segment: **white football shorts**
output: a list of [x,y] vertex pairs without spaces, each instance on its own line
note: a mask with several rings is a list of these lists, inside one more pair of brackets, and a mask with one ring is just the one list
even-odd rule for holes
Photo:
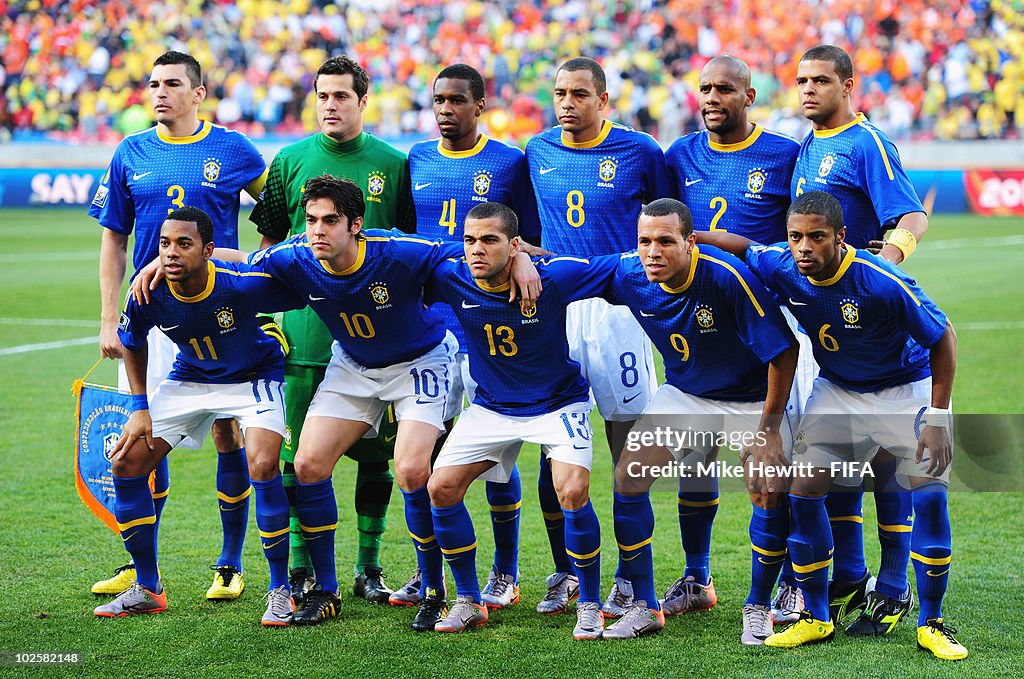
[[149,399],[154,436],[162,438],[175,448],[185,437],[194,440],[201,446],[215,419],[230,418],[237,419],[244,433],[249,427],[263,428],[284,435],[285,427],[284,382],[260,379],[242,383],[213,384],[167,380],[162,381]]

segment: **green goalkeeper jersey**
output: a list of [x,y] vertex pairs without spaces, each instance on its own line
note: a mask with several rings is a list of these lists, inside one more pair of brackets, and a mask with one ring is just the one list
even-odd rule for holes
[[[363,131],[359,136],[347,142],[339,143],[320,133],[281,149],[272,161],[264,188],[249,219],[257,225],[257,231],[268,238],[278,242],[305,231],[305,217],[300,203],[306,180],[326,173],[353,181],[363,189],[366,209],[363,228],[398,228],[411,233],[415,228],[415,219],[406,154]],[[326,327],[313,311],[308,308],[284,313],[282,326],[292,349],[285,362],[296,365],[325,366],[330,360],[332,339]]]

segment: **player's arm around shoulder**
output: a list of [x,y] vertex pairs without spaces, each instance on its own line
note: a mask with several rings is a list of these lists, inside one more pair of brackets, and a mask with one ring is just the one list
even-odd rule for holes
[[537,260],[537,264],[543,272],[543,276],[556,286],[560,300],[565,304],[582,299],[594,297],[605,297],[619,268],[619,264],[624,255],[616,254],[584,258],[568,256],[552,256]]
[[291,221],[288,214],[286,190],[287,191],[285,172],[288,160],[287,149],[282,149],[275,157],[266,172],[264,181],[256,197],[257,203],[249,217],[250,221],[256,224],[258,233],[275,242],[280,242],[287,238],[291,230]]

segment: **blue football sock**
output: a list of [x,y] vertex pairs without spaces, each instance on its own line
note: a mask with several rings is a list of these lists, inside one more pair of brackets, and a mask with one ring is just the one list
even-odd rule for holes
[[427,486],[424,486],[414,491],[402,491],[405,501],[405,514],[408,530],[412,539],[421,573],[421,596],[425,595],[429,588],[440,594],[444,593],[443,565],[441,553],[436,539]]
[[264,553],[269,565],[270,577],[269,589],[289,585],[288,574],[289,539],[289,504],[280,473],[271,479],[262,481],[253,480],[252,485],[255,490],[256,520]]
[[831,492],[827,496],[825,506],[831,527],[832,540],[835,547],[834,562],[832,580],[839,582],[856,582],[863,578],[867,572],[864,550],[862,507],[864,493],[862,488]]
[[660,606],[655,588],[654,577],[652,541],[655,519],[649,493],[637,495],[621,495],[615,492],[613,507],[615,537],[619,548],[620,563],[624,566],[622,575],[632,583],[635,601],[645,601],[649,608],[660,610]]
[[[795,574],[792,568],[792,563],[787,550],[787,554],[783,563],[781,571],[778,578],[779,582],[785,582],[788,584],[795,586]],[[787,493],[782,500],[782,504],[788,508],[789,506],[789,496]],[[789,517],[792,511],[787,509],[787,528],[789,525]]]
[[678,514],[682,545],[685,555],[686,566],[684,577],[693,576],[699,584],[706,585],[710,583],[710,551],[712,528],[719,504],[719,494],[717,489],[711,492],[678,492]]
[[908,590],[908,582],[907,571],[910,557],[913,520],[913,503],[910,491],[902,490],[875,490],[874,495],[878,521],[878,536],[881,549],[881,563],[875,586],[877,592],[893,598],[901,598]]
[[503,484],[492,482],[486,482],[486,494],[489,505],[495,547],[494,558],[494,566],[498,573],[511,575],[518,578],[519,531],[522,496],[521,482],[518,467],[514,465],[509,481]]
[[249,500],[251,492],[245,449],[218,453],[216,481],[223,535],[222,552],[216,564],[222,566],[232,566],[241,571],[242,567],[242,550],[248,521],[249,507]]
[[481,593],[476,571],[476,561],[477,543],[473,523],[464,502],[460,501],[457,505],[443,508],[431,507],[436,539],[441,551],[451,570],[454,578],[458,595],[471,597],[475,603],[481,604]]
[[911,554],[916,578],[919,602],[918,626],[926,625],[929,619],[942,618],[942,601],[946,591],[951,563],[951,530],[947,505],[947,490],[944,484],[936,482],[916,487],[912,493],[912,498],[915,516],[911,542]]
[[569,573],[573,572],[569,559],[566,554],[565,531],[565,519],[554,488],[550,462],[543,453],[540,457],[540,473],[538,481],[538,495],[549,543],[556,572]]
[[749,527],[752,555],[751,585],[746,604],[770,607],[771,592],[788,553],[786,541],[789,535],[789,508],[787,502],[780,502],[776,507],[767,509],[753,506]]
[[154,527],[155,538],[157,547],[157,555],[159,551],[159,529],[162,512],[167,500],[169,493],[169,470],[168,457],[166,456],[160,460],[152,474],[153,483],[152,490],[152,494],[154,503],[156,520]]
[[790,495],[791,531],[787,543],[795,574],[795,585],[803,590],[805,607],[812,615],[815,620],[826,621],[830,620],[828,593],[828,569],[832,562],[833,542],[823,498],[809,498]]
[[334,547],[338,516],[337,504],[331,477],[312,484],[297,483],[296,491],[297,507],[301,528],[317,582],[323,590],[337,593],[339,588],[337,579]]
[[589,499],[585,506],[577,510],[563,510],[565,518],[565,538],[566,550],[580,584],[580,602],[593,602],[600,603],[600,558],[601,544],[600,523]]
[[115,493],[115,516],[126,548],[130,554],[135,565],[137,582],[151,591],[159,594],[160,586],[157,561],[156,535],[156,518],[153,498],[148,482],[148,475],[138,477],[114,477],[113,482]]

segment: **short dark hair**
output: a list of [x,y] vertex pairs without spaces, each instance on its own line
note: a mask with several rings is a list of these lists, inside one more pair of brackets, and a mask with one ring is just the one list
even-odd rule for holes
[[852,78],[854,73],[852,61],[850,55],[844,50],[837,46],[826,44],[821,44],[813,47],[805,52],[799,61],[827,61],[833,64],[835,72],[842,81]]
[[645,205],[642,209],[641,214],[652,217],[656,217],[674,215],[678,217],[681,227],[683,237],[687,237],[694,231],[692,215],[688,207],[683,203],[677,200],[669,198],[659,198]]
[[204,210],[193,206],[185,206],[169,213],[164,221],[170,221],[195,222],[203,246],[213,241],[214,231],[214,226],[210,217]]
[[444,68],[436,77],[434,82],[441,79],[451,79],[462,80],[468,82],[474,100],[485,99],[485,83],[483,78],[479,72],[474,68],[466,64],[458,63]]
[[482,219],[498,218],[505,234],[509,240],[513,239],[519,235],[518,223],[518,218],[514,211],[509,207],[499,202],[486,202],[475,205],[467,214],[465,220],[475,219],[484,220]]
[[823,191],[810,191],[802,194],[791,204],[787,211],[787,221],[792,214],[812,215],[818,215],[823,217],[828,225],[837,233],[844,227],[842,207],[838,200],[831,194]]
[[186,68],[186,72],[193,90],[202,85],[202,76],[201,67],[198,61],[192,56],[188,54],[172,50],[161,55],[154,61],[153,66],[183,64]]
[[304,211],[309,201],[326,198],[332,201],[336,211],[343,215],[349,220],[350,230],[352,222],[357,218],[363,217],[365,213],[365,204],[362,191],[354,182],[346,178],[337,178],[327,173],[307,180],[301,201],[301,205]]
[[343,75],[348,74],[352,76],[353,90],[360,100],[368,93],[369,79],[367,72],[357,62],[343,55],[329,58],[321,65],[316,74],[313,85],[316,93],[318,80],[321,75]]
[[564,70],[570,72],[585,70],[591,71],[596,90],[596,94],[600,95],[606,91],[606,77],[603,69],[599,63],[595,60],[587,57],[578,57],[569,60],[561,65],[556,72],[556,78],[558,72]]

